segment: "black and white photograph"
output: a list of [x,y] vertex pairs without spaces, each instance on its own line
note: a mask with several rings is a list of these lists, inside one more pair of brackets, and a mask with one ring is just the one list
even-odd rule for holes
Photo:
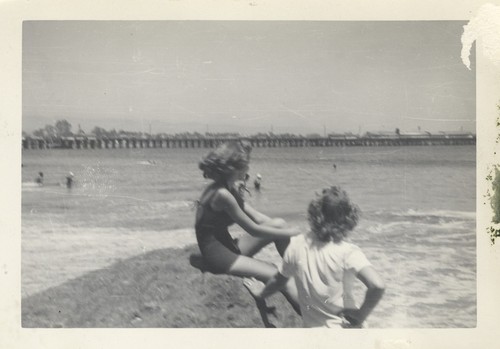
[[[377,328],[468,328],[476,326],[475,135],[475,77],[474,56],[469,70],[459,57],[464,21],[373,22],[295,21],[25,21],[23,25],[22,315],[23,327],[319,327],[365,325]],[[263,284],[272,280],[277,295],[261,298]],[[366,311],[353,311],[362,305],[366,294]]]
[[[493,104],[483,109],[483,47],[475,41],[481,21],[472,22],[470,17],[399,20],[392,18],[243,18],[163,17],[53,18],[30,16],[19,22],[19,100],[18,233],[12,248],[18,250],[17,322],[21,333],[33,335],[37,331],[77,331],[82,337],[98,329],[142,336],[145,328],[167,336],[177,329],[229,330],[229,337],[244,329],[266,329],[266,335],[288,337],[281,329],[295,329],[286,342],[307,348],[308,336],[321,333],[331,339],[353,337],[371,347],[411,348],[427,330],[452,330],[460,336],[484,327],[484,294],[480,285],[486,278],[482,248],[494,252],[500,218],[500,172],[495,162],[481,160],[480,155],[497,156],[493,147],[500,108]],[[329,347],[334,342],[315,340],[311,347]],[[217,334],[201,342],[215,345]],[[486,338],[467,336],[472,343]]]

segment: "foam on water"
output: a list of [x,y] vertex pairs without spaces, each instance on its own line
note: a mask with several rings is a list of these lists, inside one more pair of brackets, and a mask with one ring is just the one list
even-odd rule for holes
[[[184,229],[157,231],[87,227],[81,227],[49,221],[42,224],[23,224],[22,245],[22,295],[27,296],[59,284],[69,279],[80,276],[89,271],[105,267],[119,260],[157,249],[170,248],[178,248],[195,243],[195,235],[193,229]],[[44,273],[37,272],[40,265],[44,265]]]
[[463,229],[469,229],[474,227],[474,222],[454,221],[448,221],[450,222],[442,221],[431,222],[399,221],[401,222],[379,223],[375,223],[367,227],[366,230],[372,234],[387,234],[389,235],[396,232],[409,229],[418,231],[421,230],[432,230],[437,231],[441,230],[446,232],[453,231],[456,233]]
[[30,188],[40,188],[43,186],[39,184],[34,182],[22,182],[22,189],[24,190]]
[[[384,299],[379,306],[380,321],[384,322],[384,327],[454,327],[458,326],[471,327],[475,326],[476,312],[476,266],[475,257],[476,249],[475,216],[474,212],[446,210],[434,211],[408,209],[404,211],[387,211],[379,210],[366,215],[353,238],[363,249],[373,264],[381,273],[386,282],[387,288]],[[450,318],[440,315],[452,309],[455,315]],[[394,312],[393,307],[399,308]]]
[[398,215],[412,217],[431,217],[446,218],[467,219],[467,220],[471,219],[475,219],[476,215],[476,212],[458,211],[445,210],[425,211],[420,211],[412,209],[407,210],[409,211],[397,213],[394,213],[394,215]]

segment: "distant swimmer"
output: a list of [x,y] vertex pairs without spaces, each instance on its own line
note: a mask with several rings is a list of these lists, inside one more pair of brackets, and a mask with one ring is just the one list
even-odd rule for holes
[[71,189],[73,185],[74,178],[74,174],[71,172],[70,171],[66,177],[66,187],[69,189]]
[[254,181],[254,188],[258,191],[260,191],[261,187],[261,183],[262,177],[259,173],[258,175],[257,173],[256,178]]
[[337,168],[337,166],[334,162],[333,165],[334,170],[338,169]]
[[35,184],[36,182],[39,186],[43,186],[44,175],[43,172],[39,172],[37,178],[35,178]]

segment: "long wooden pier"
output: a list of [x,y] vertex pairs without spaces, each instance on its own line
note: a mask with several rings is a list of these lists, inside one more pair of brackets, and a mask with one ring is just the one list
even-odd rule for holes
[[26,150],[37,149],[52,149],[56,148],[67,149],[92,149],[163,148],[167,149],[178,148],[213,148],[226,141],[239,140],[247,141],[254,147],[341,147],[356,146],[360,147],[395,146],[422,146],[445,145],[476,145],[476,135],[465,134],[465,135],[392,136],[386,137],[319,137],[315,138],[299,137],[269,137],[265,138],[245,137],[234,137],[174,138],[134,138],[122,137],[112,138],[80,137],[64,137],[55,141],[34,137],[22,137],[22,148]]

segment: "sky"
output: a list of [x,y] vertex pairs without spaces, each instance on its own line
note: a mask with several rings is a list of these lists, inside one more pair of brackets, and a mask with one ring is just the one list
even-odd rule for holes
[[455,131],[476,132],[475,57],[472,51],[472,69],[468,70],[461,60],[461,36],[466,22],[457,21],[204,21],[24,21],[23,26],[22,82],[23,86],[23,130],[29,133],[61,119],[69,120],[75,133],[79,125],[87,133],[97,126],[109,129],[155,133],[208,132],[237,132],[241,134],[255,134],[261,132],[308,134],[386,132],[399,128],[403,132],[429,131],[434,133]]

